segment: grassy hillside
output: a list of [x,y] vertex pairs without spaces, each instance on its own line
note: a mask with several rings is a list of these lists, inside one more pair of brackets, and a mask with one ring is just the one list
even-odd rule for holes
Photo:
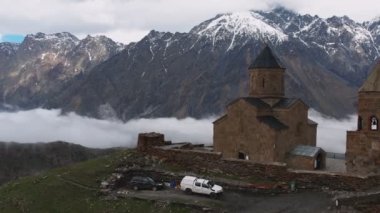
[[118,149],[97,149],[85,147],[75,144],[59,141],[55,142],[45,143],[16,143],[0,142],[0,185],[10,180],[25,176],[38,174],[49,169],[60,167],[74,163],[83,161],[108,154],[110,154]]
[[150,201],[139,200],[130,198],[126,198],[115,200],[107,200],[97,192],[100,181],[108,177],[120,162],[121,158],[130,152],[126,150],[106,156],[50,171],[37,176],[27,177],[14,181],[8,183],[0,187],[0,212],[83,212],[188,212],[193,211],[189,208],[172,204],[166,204],[164,205]]

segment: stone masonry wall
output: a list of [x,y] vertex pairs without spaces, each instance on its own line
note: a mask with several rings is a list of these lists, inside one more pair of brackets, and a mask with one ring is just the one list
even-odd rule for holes
[[[260,110],[253,109],[253,107],[242,99],[241,99],[228,107],[227,112],[227,118],[219,122],[214,122],[214,134],[213,139],[215,151],[223,152],[223,158],[238,158],[238,153],[241,152],[248,156],[250,160],[264,162],[271,162],[275,161],[274,151],[273,147],[275,142],[276,132],[268,126],[261,123],[256,117],[256,116],[271,113],[266,110]],[[251,142],[255,140],[255,144]]]
[[314,164],[315,158],[311,157],[301,156],[292,156],[288,158],[287,164],[292,168],[306,170],[313,170],[314,168]]
[[138,136],[138,138],[137,149],[142,152],[147,151],[150,147],[155,146],[160,146],[165,145],[164,135],[159,133],[152,132],[150,133],[140,133]]
[[165,160],[167,162],[172,162],[187,168],[190,172],[201,173],[208,172],[219,173],[222,175],[232,175],[238,177],[257,177],[271,181],[286,182],[295,181],[298,187],[303,188],[319,189],[326,187],[336,190],[343,190],[356,191],[368,189],[376,186],[380,186],[380,176],[372,176],[364,177],[339,173],[332,173],[320,171],[307,171],[291,170],[287,168],[286,164],[280,163],[274,163],[266,164],[249,161],[234,159],[222,159],[221,153],[216,152],[212,152],[192,150],[186,150],[172,149],[166,150],[159,147],[155,147],[149,150],[148,154],[153,155]]
[[359,92],[358,112],[358,116],[360,116],[362,123],[361,128],[356,131],[348,131],[347,134],[346,157],[347,157],[347,167],[348,171],[357,173],[368,174],[375,173],[380,174],[380,130],[371,130],[371,117],[375,116],[378,120],[380,117],[380,92]]
[[256,69],[250,70],[250,96],[259,97],[283,97],[284,95],[284,69],[260,68],[262,69]]

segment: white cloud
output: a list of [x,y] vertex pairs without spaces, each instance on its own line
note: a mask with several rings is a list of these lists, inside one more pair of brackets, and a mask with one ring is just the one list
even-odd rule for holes
[[346,149],[346,132],[350,130],[355,130],[356,126],[356,116],[352,115],[347,118],[342,120],[338,120],[330,117],[327,117],[315,111],[312,110],[308,113],[311,119],[318,123],[317,138],[317,145],[329,152],[345,153]]
[[33,109],[33,110],[14,112],[0,112],[0,141],[10,141],[27,143],[40,142],[47,142],[61,140],[76,143],[90,147],[100,147],[100,148],[117,146],[130,147],[136,146],[137,135],[141,132],[150,132],[154,131],[164,133],[167,140],[180,141],[191,141],[201,143],[211,144],[212,127],[209,119],[197,120],[190,118],[180,120],[173,118],[144,119],[132,120],[126,123],[114,121],[100,120],[86,117],[82,117],[72,113],[65,116],[60,116],[60,110]]
[[[174,142],[184,142],[203,143],[208,145],[212,145],[212,139],[213,129],[212,122],[216,118],[207,118],[198,120],[191,118],[182,119],[168,118],[143,119],[131,120],[125,123],[114,121],[99,120],[91,118],[82,117],[72,113],[65,116],[60,116],[60,110],[56,110],[34,109],[34,110],[14,112],[0,112],[0,141],[10,141],[31,143],[36,142],[46,142],[60,140],[77,143],[90,147],[101,147],[99,148],[119,146],[135,147],[138,133],[143,132],[157,132],[164,133],[167,140],[171,140]],[[315,112],[310,112],[311,118],[319,123],[318,130],[317,145],[330,152],[345,153],[345,145],[346,131],[355,128],[355,117],[351,115],[350,119],[341,121],[325,117]]]
[[138,41],[150,32],[148,30],[130,29],[128,30],[116,30],[110,31],[103,33],[97,33],[94,35],[104,35],[108,37],[113,39],[113,40],[126,43],[130,42],[134,42]]
[[368,21],[374,18],[380,14],[378,9],[380,5],[380,1],[372,0],[363,0],[359,1],[355,0],[336,0],[334,1],[328,0],[310,1],[296,0],[278,0],[274,2],[281,2],[281,4],[293,9],[298,12],[302,14],[308,13],[312,15],[315,14],[325,18],[333,16],[342,16],[346,15],[355,20],[359,22]]
[[267,9],[277,5],[282,5],[302,13],[318,14],[323,17],[347,15],[356,20],[361,21],[367,20],[379,15],[380,1],[368,0],[338,0],[334,1],[326,0],[313,1],[297,0],[217,0],[112,0],[106,1],[102,0],[2,0],[0,10],[0,32],[11,34],[24,34],[40,32],[51,33],[55,32],[68,31],[77,35],[98,34],[110,35],[114,39],[121,42],[138,41],[144,33],[153,29],[161,31],[180,32],[186,32],[199,23],[220,13],[249,10],[250,9]]

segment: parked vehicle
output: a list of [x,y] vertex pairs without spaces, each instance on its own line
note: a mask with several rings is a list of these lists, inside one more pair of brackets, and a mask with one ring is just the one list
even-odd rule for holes
[[220,196],[223,192],[223,188],[220,186],[213,183],[212,181],[191,176],[185,176],[182,180],[180,184],[180,186],[181,190],[187,193],[196,193],[210,195],[208,196],[215,197]]
[[163,188],[163,183],[159,183],[155,182],[152,178],[148,177],[136,176],[130,180],[129,184],[134,190],[145,189],[150,189],[154,191],[158,190]]

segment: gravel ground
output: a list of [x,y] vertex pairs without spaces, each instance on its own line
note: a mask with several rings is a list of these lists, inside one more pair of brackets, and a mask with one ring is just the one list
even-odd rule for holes
[[248,193],[229,191],[224,193],[223,196],[217,199],[212,199],[206,196],[194,194],[188,195],[178,190],[169,189],[155,192],[147,190],[136,191],[124,190],[119,191],[119,195],[144,199],[160,201],[174,202],[198,206],[211,207],[218,212],[222,210],[227,212],[242,213],[263,212],[267,213],[276,212],[290,212],[294,213],[301,212],[299,213],[310,212],[310,213],[317,212],[329,212],[328,206],[332,205],[331,198],[327,193],[319,192],[301,192],[276,195],[263,195],[255,193]]
[[326,168],[324,169],[325,171],[336,172],[346,172],[346,168],[345,161],[346,160],[342,159],[326,158]]
[[328,208],[331,204],[331,199],[329,195],[325,193],[319,192],[306,192],[285,194],[275,195],[257,195],[248,193],[234,192],[228,192],[223,199],[226,201],[225,205],[226,209],[232,212],[263,212],[267,213],[278,212],[290,212],[295,213],[299,212],[302,213],[306,212],[310,213],[315,212],[327,212]]

